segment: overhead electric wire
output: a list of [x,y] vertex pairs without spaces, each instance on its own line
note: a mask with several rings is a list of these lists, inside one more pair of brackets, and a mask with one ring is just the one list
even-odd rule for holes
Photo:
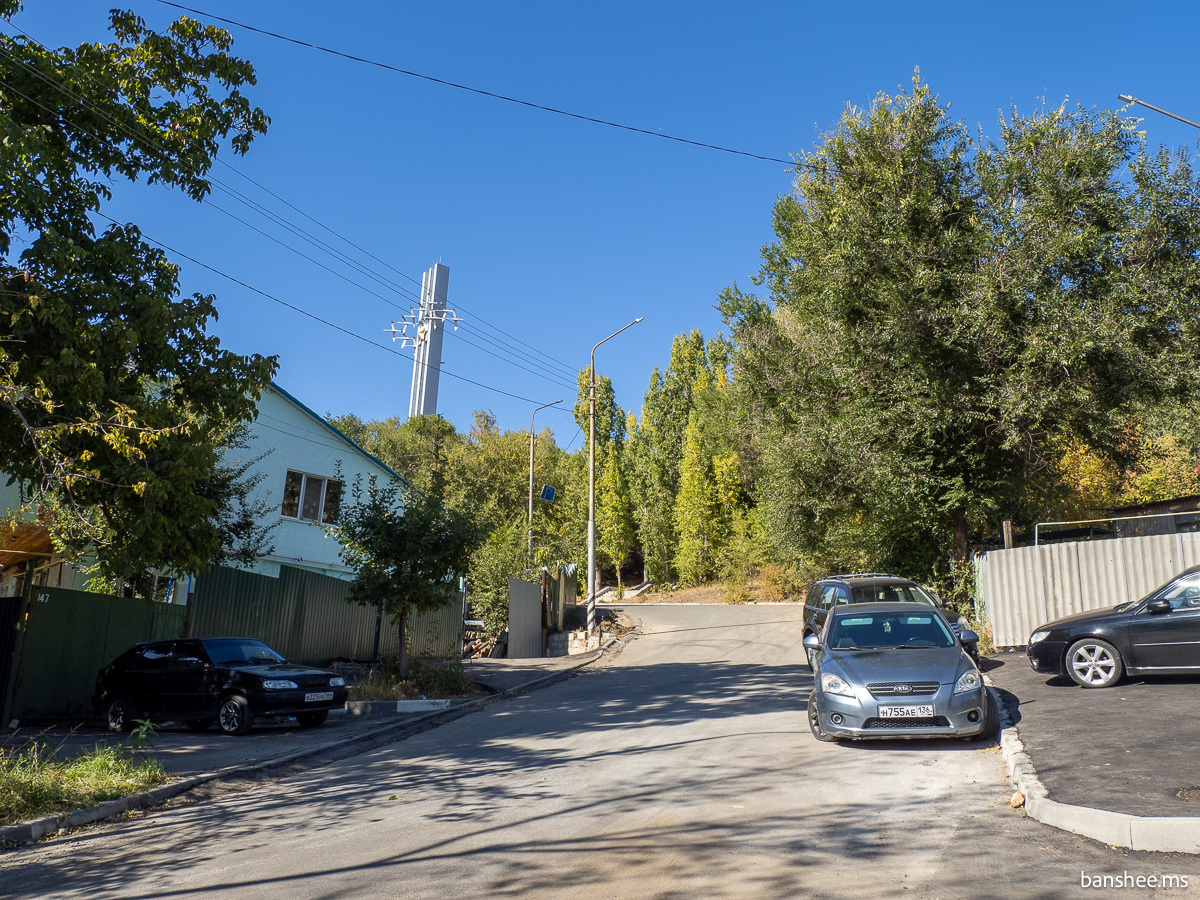
[[333,49],[325,46],[253,26],[231,19],[166,0],[157,0],[160,4],[212,19],[262,35],[335,56],[447,87],[565,117],[692,146],[760,160],[781,163],[791,166],[799,165],[795,160],[777,158],[680,137],[553,107],[405,69],[383,62]]
[[[574,389],[578,386],[565,378],[564,373],[552,369],[537,359],[514,355],[515,359],[503,356],[461,335],[455,335],[456,338],[490,356],[534,376],[566,388]],[[407,311],[384,296],[322,263],[300,250],[260,229],[208,199],[203,197],[201,202],[213,208],[266,238],[289,250],[344,281],[402,312]],[[93,108],[97,113],[116,127],[133,137],[139,137],[129,129],[105,114],[101,109],[78,95],[73,94],[64,87],[49,80],[20,61],[4,53],[12,61],[33,72],[45,82]],[[8,84],[0,82],[0,86],[48,113],[55,114],[55,111]],[[101,137],[78,123],[60,115],[63,120],[69,122],[79,129],[96,137]],[[489,340],[495,346],[507,350],[503,344]],[[236,198],[237,192],[227,191]],[[485,335],[479,334],[480,339],[487,339]],[[158,149],[167,150],[158,143]],[[220,184],[216,179],[209,179],[215,183]],[[530,366],[540,367],[541,371]]]
[[[289,223],[282,217],[214,177],[208,177],[207,180],[240,202],[299,237],[320,248],[378,283],[419,302],[419,297],[412,291],[402,287],[300,228]],[[545,368],[549,372],[553,372],[543,359],[555,363],[564,372],[538,376],[551,381],[568,373],[574,375],[577,370],[573,366],[549,356],[541,348],[533,347],[470,311],[459,302],[456,307],[511,340],[537,353],[540,358],[531,359],[514,352],[503,343],[493,340],[488,342],[511,354],[513,358],[498,355],[459,335],[454,337],[498,359],[532,374],[540,374],[527,369],[525,362]],[[421,284],[415,278],[397,269],[327,226],[218,157],[216,161],[349,245],[414,284]],[[97,114],[132,137],[145,139],[165,152],[170,152],[149,133],[138,135],[121,123],[115,121],[96,105],[74,93],[64,86],[48,78],[41,72],[0,49],[7,58],[58,90],[93,109]],[[287,244],[265,233],[205,199],[206,203],[277,243],[365,291],[390,303],[378,294],[337,273]],[[32,42],[45,49],[45,45],[9,20],[8,24]],[[8,89],[48,112],[53,111],[12,87]],[[89,130],[73,123],[83,131]],[[85,73],[90,78],[97,80],[89,73]]]
[[[350,337],[415,363],[415,358],[384,344],[377,343],[363,336],[314,314],[235,277],[142,232],[141,236],[162,248],[242,287]],[[511,393],[441,368],[441,374],[508,397],[537,405],[539,401]],[[97,210],[93,213],[119,226],[123,224],[114,218]]]

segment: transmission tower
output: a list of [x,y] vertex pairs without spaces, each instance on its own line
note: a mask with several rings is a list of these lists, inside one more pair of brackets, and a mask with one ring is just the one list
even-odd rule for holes
[[446,309],[449,268],[439,262],[423,274],[420,305],[399,321],[399,329],[395,320],[385,332],[391,333],[393,341],[400,340],[403,347],[414,347],[414,364],[410,400],[409,417],[436,414],[440,368],[442,361],[443,327],[446,322],[451,322],[456,331],[461,320],[454,310]]

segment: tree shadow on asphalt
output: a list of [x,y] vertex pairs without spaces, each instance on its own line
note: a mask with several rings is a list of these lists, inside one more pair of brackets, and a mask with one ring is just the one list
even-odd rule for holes
[[[661,861],[647,847],[677,855],[678,885],[653,896],[691,899],[706,873],[731,873],[699,887],[706,896],[823,896],[820,888],[804,881],[850,857],[869,871],[868,897],[879,873],[908,867],[914,851],[947,861],[945,895],[1000,897],[1008,892],[1002,878],[993,886],[977,879],[979,847],[955,834],[959,824],[928,815],[931,801],[958,788],[936,780],[882,810],[874,798],[853,797],[853,773],[872,752],[872,767],[901,774],[909,767],[884,750],[959,751],[982,748],[959,741],[895,741],[816,745],[803,717],[813,677],[806,667],[697,662],[606,668],[495,706],[399,744],[229,798],[151,813],[147,818],[78,833],[58,857],[0,858],[0,891],[18,884],[21,893],[179,897],[250,891],[350,897],[386,884],[409,895],[421,884],[430,892],[485,863],[498,871],[487,884],[487,896],[551,895],[590,886],[601,892],[616,878],[627,884],[662,875]],[[734,813],[747,795],[763,796],[799,779],[815,785],[847,785],[844,795],[804,803],[785,813]],[[364,846],[401,846],[362,865],[317,853],[320,835],[341,836],[349,820],[361,824]],[[315,849],[293,873],[246,876],[237,859],[276,855],[291,843]],[[748,743],[788,734],[813,752],[763,758],[746,750]],[[397,835],[386,830],[394,803],[411,804],[424,827]],[[223,882],[185,888],[200,866],[227,873]],[[664,754],[664,763],[639,782],[634,760]],[[650,806],[673,821],[629,825]],[[617,824],[600,831],[579,827],[582,817]],[[584,749],[572,742],[583,732],[590,737]],[[684,767],[670,751],[687,750]]]

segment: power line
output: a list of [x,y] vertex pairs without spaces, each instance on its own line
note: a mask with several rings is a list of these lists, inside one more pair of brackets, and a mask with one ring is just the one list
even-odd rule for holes
[[578,120],[684,144],[765,161],[781,163],[791,166],[799,165],[796,161],[778,158],[679,137],[540,104],[397,67],[387,63],[347,53],[317,44],[260,28],[166,0],[156,0],[161,4],[215,20],[266,36],[349,60],[441,85],[537,110]]
[[[287,249],[326,271],[400,311],[404,309],[382,295],[322,263],[300,250],[255,226],[206,198],[201,201],[253,231]],[[513,354],[514,358],[505,357],[465,337],[456,335],[458,339],[488,355],[523,371],[557,385],[573,389],[577,385],[564,379],[563,374],[551,369],[538,359],[531,359]],[[103,110],[78,95],[73,94],[64,87],[46,79],[38,72],[31,70],[43,80],[77,100],[92,107],[96,113],[127,134],[136,137],[131,130],[105,114]],[[46,112],[54,114],[55,111],[6,83],[0,81],[0,86]],[[82,131],[103,139],[103,137],[62,115],[63,120],[69,122]],[[29,69],[25,64],[0,49],[0,53],[24,68]],[[507,350],[505,346],[495,341],[488,341],[495,346]],[[526,363],[540,368],[530,368]],[[160,143],[159,149],[166,150]]]
[[[383,286],[419,302],[419,297],[413,292],[380,275],[306,231],[290,223],[270,210],[214,177],[206,179],[224,192],[266,218],[321,249]],[[552,372],[542,359],[553,362],[567,373],[574,375],[575,367],[549,356],[541,349],[528,344],[470,311],[459,302],[457,307],[500,334],[538,354],[537,360],[519,355],[505,344],[489,339],[491,344],[510,354],[512,358],[500,356],[457,334],[456,338],[502,361],[528,372],[558,383],[563,373],[543,374],[531,370],[523,363],[529,363]],[[357,250],[415,284],[420,282],[357,245],[219,158],[214,157],[218,162]],[[91,109],[99,116],[131,137],[140,137],[132,129],[108,116],[104,110],[0,48],[0,53],[44,82]],[[255,227],[206,199],[201,200],[251,229],[360,289],[399,309],[386,298],[325,266],[303,252]],[[45,45],[9,20],[4,20],[30,41],[48,51]],[[47,112],[56,112],[8,85],[9,90]],[[170,152],[148,131],[140,136],[163,152]],[[72,121],[77,128],[98,137],[95,133]],[[83,73],[92,80],[99,81],[90,73]]]
[[[242,287],[348,336],[377,348],[398,356],[411,362],[416,362],[412,357],[386,345],[378,343],[327,320],[228,274],[140,231],[141,236],[164,249]],[[457,374],[443,368],[441,373],[457,380],[515,399],[536,405],[539,401],[511,393]],[[99,211],[93,211],[99,216],[120,227],[121,222]]]

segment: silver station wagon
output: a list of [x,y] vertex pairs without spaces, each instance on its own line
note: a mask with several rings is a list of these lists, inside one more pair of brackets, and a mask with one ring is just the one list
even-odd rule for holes
[[957,637],[937,608],[919,608],[910,603],[860,603],[832,610],[821,634],[805,637],[804,646],[815,659],[815,686],[808,700],[808,718],[811,731],[818,740],[877,738],[956,737],[965,739],[990,736],[997,726],[997,712],[980,673],[962,645],[978,637],[966,630]]

